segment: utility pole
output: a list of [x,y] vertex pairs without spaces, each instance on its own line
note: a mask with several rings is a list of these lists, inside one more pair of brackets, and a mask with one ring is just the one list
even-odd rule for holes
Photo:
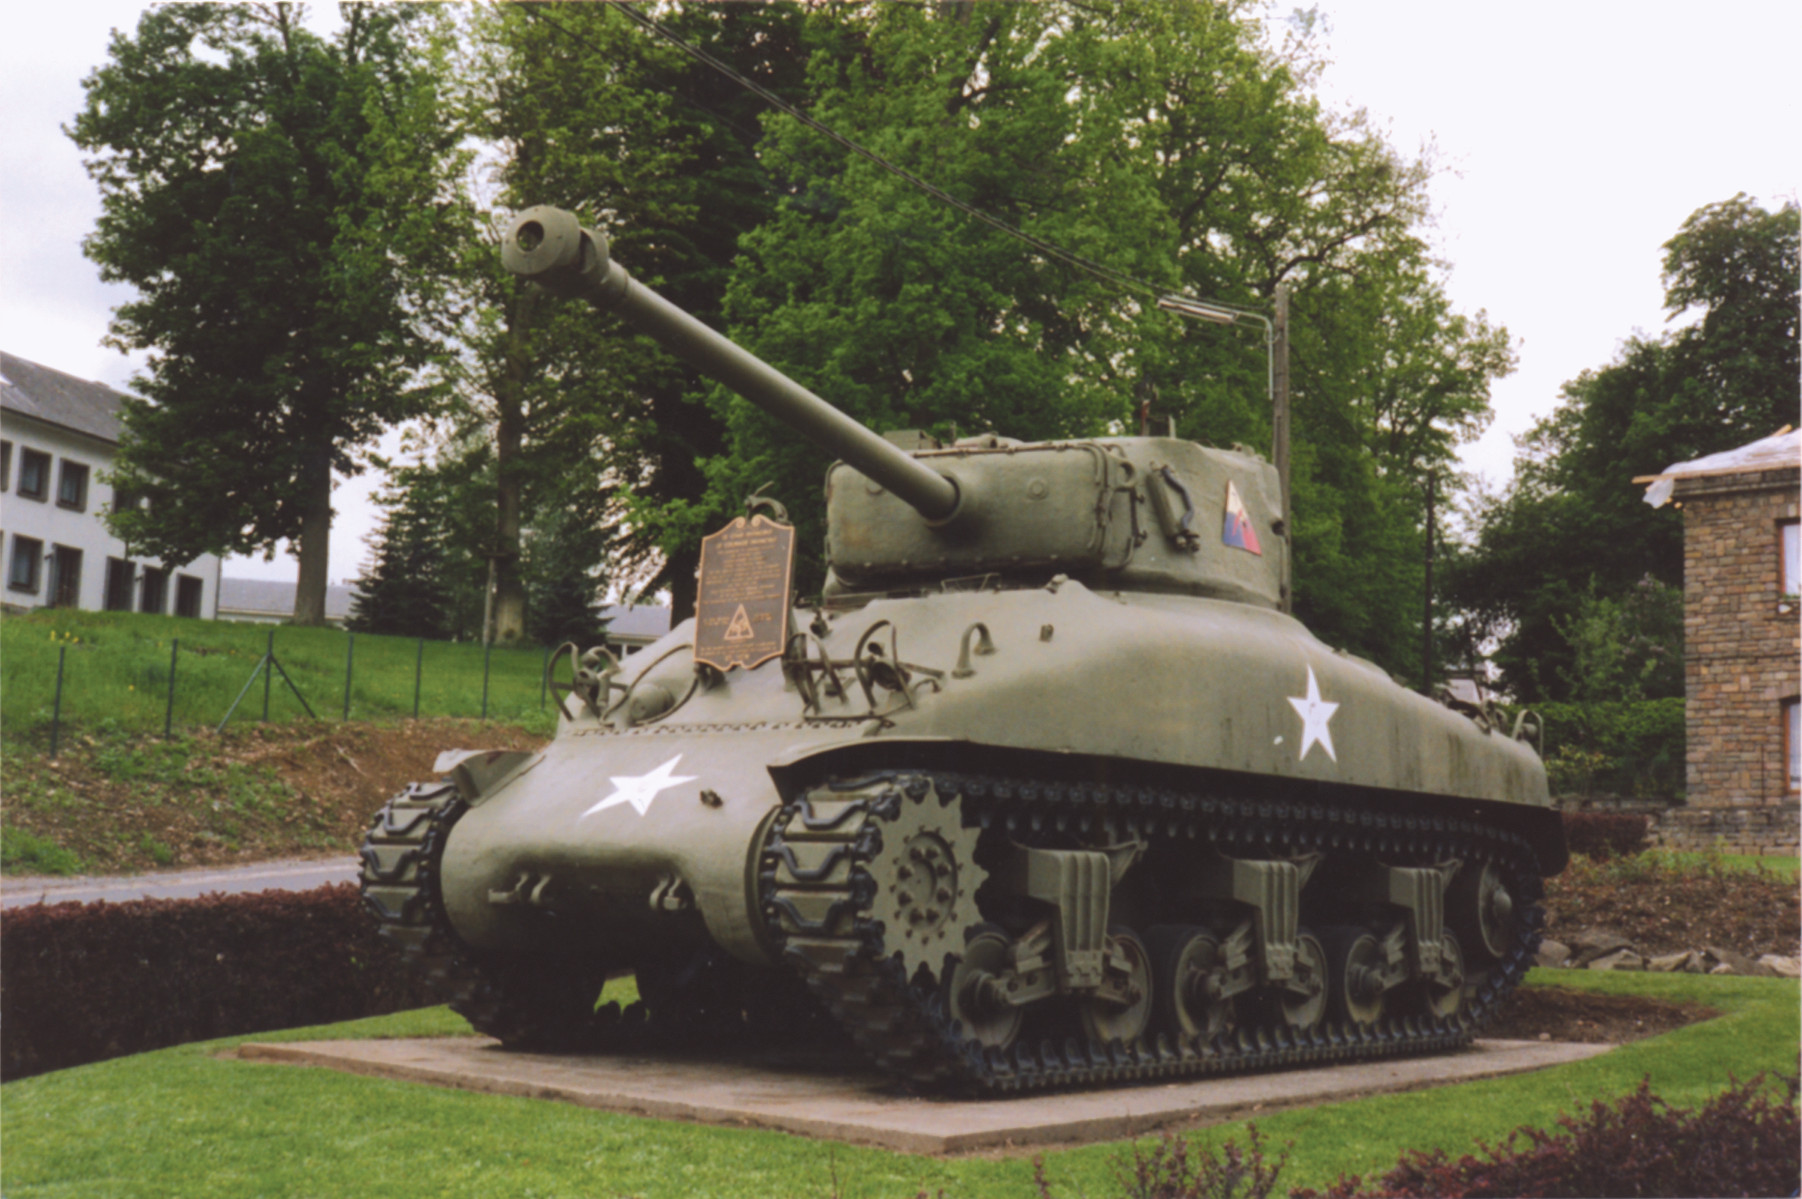
[[1275,288],[1275,317],[1271,332],[1271,383],[1273,410],[1274,462],[1279,476],[1282,530],[1284,545],[1281,586],[1281,611],[1292,613],[1292,519],[1290,469],[1289,310],[1289,285],[1280,281]]
[[1428,696],[1432,695],[1433,611],[1433,581],[1435,546],[1435,512],[1436,470],[1429,470],[1426,479],[1426,535],[1424,561],[1424,572],[1422,674],[1421,693]]

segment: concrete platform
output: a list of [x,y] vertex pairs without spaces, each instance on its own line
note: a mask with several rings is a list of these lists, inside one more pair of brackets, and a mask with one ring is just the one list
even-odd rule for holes
[[554,1056],[504,1052],[487,1037],[412,1039],[243,1044],[236,1053],[243,1060],[307,1065],[496,1094],[555,1100],[631,1115],[768,1129],[913,1153],[939,1155],[1119,1139],[1166,1126],[1212,1124],[1262,1112],[1534,1070],[1598,1055],[1611,1045],[1479,1040],[1471,1050],[1448,1055],[1093,1091],[967,1101],[900,1094],[890,1080],[835,1059],[789,1055],[730,1059],[669,1056]]

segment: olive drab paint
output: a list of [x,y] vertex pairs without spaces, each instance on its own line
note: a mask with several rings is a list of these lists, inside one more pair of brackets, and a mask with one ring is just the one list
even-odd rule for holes
[[[901,1074],[997,1088],[1157,1076],[1156,1038],[1177,1046],[1176,1074],[1214,1057],[1253,1066],[1445,1047],[1464,1039],[1525,968],[1538,875],[1563,868],[1564,844],[1528,719],[1506,729],[1493,710],[1460,711],[1402,688],[1377,666],[1326,646],[1282,610],[1290,549],[1277,470],[1257,456],[1164,437],[1107,437],[1029,444],[990,434],[945,445],[911,434],[909,450],[879,436],[636,283],[568,213],[536,207],[518,216],[502,253],[516,275],[613,312],[839,457],[827,474],[826,584],[818,603],[793,605],[782,552],[703,559],[701,613],[617,665],[597,659],[565,700],[556,738],[480,779],[458,766],[456,791],[417,789],[397,799],[366,849],[366,894],[402,945],[453,937],[469,957],[460,1010],[513,1045],[557,1043],[547,1029],[592,1017],[592,995],[546,1014],[568,981],[636,968],[651,1009],[750,1011],[751,999],[702,1000],[707,972],[799,970],[818,996],[855,984],[870,1012],[943,997],[931,1046],[851,1021],[852,1037]],[[1078,1015],[1092,1047],[1080,1065],[1026,1046],[1041,1011]],[[1275,1049],[1231,1041],[1232,1029],[1273,1020]],[[757,516],[725,530],[733,538],[777,528]],[[393,863],[429,862],[426,883]],[[1208,998],[1172,978],[1206,978]],[[1339,1048],[1307,1048],[1337,1027]]]

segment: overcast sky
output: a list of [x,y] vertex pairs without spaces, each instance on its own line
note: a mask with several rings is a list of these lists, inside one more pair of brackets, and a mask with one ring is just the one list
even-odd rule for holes
[[[1802,184],[1802,132],[1798,132],[1797,57],[1802,48],[1802,0],[1720,0],[1705,7],[1662,0],[1616,3],[1522,0],[1506,5],[1447,4],[1444,0],[1321,0],[1331,64],[1323,81],[1324,97],[1334,107],[1365,107],[1404,152],[1434,141],[1444,170],[1432,185],[1437,253],[1449,264],[1448,293],[1463,312],[1484,309],[1518,341],[1520,369],[1494,388],[1495,423],[1464,455],[1465,465],[1499,483],[1508,477],[1513,437],[1553,409],[1562,382],[1611,360],[1622,338],[1663,329],[1660,247],[1695,209],[1744,191],[1771,207],[1796,196]],[[14,3],[0,7],[0,120],[4,121],[5,169],[0,172],[0,347],[21,357],[123,389],[138,364],[101,345],[112,306],[127,298],[125,288],[102,284],[78,246],[98,215],[97,196],[61,128],[82,105],[81,79],[105,57],[111,28],[133,29],[144,5],[123,0],[77,0],[57,5]],[[366,554],[362,538],[375,524],[364,479],[337,492],[331,578],[354,579]],[[228,575],[294,579],[292,558],[230,561]],[[333,23],[331,6],[318,6],[315,21]]]

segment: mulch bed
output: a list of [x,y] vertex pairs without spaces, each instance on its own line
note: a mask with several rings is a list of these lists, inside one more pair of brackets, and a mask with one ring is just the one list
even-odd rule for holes
[[1547,937],[1566,942],[1582,929],[1604,930],[1624,936],[1641,955],[1654,956],[1713,946],[1734,950],[1753,958],[1769,953],[1796,957],[1802,937],[1802,895],[1795,880],[1769,872],[1706,863],[1679,866],[1656,858],[1639,857],[1598,863],[1575,855],[1565,873],[1546,882]]
[[1537,986],[1522,988],[1509,998],[1496,1020],[1483,1031],[1484,1038],[1618,1044],[1653,1036],[1720,1015],[1718,1011],[1700,1004],[1668,1002],[1644,997],[1600,994],[1566,988]]

